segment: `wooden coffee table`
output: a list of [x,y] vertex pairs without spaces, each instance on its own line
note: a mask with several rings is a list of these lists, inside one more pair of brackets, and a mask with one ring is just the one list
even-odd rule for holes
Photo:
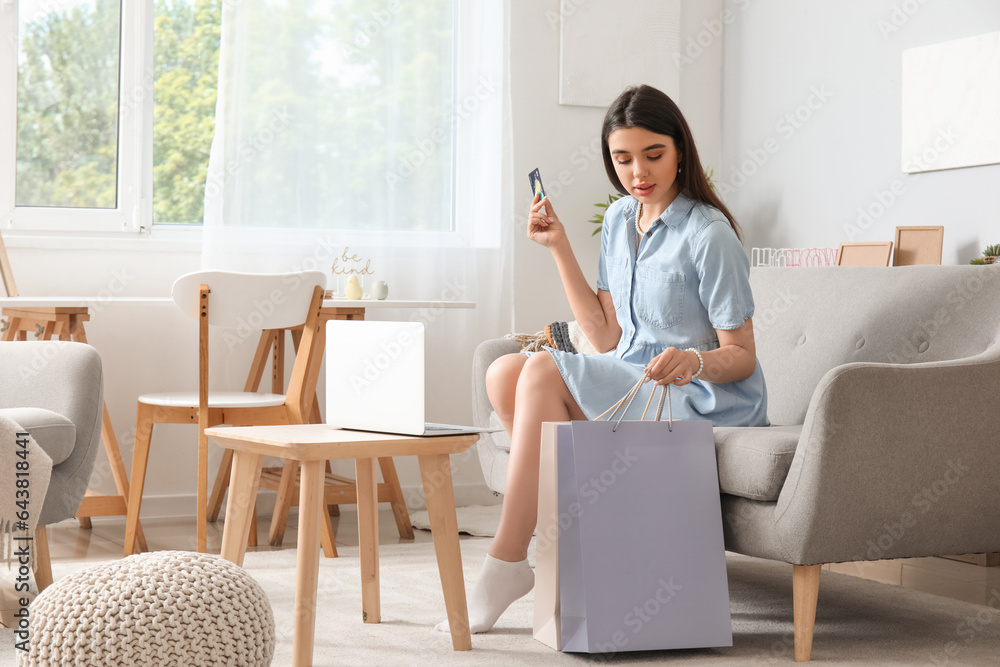
[[327,460],[355,459],[356,465],[363,622],[380,623],[378,553],[377,458],[416,455],[419,462],[454,650],[470,650],[471,643],[449,455],[464,452],[478,440],[478,435],[420,437],[340,430],[324,424],[208,428],[205,432],[217,444],[234,452],[223,539],[222,557],[242,566],[261,472],[262,456],[273,456],[301,462],[293,647],[294,665],[312,665],[320,539],[320,520],[323,510],[325,466]]

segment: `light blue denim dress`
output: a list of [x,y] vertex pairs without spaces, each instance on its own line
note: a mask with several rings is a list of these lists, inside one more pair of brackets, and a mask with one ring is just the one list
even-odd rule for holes
[[[749,262],[741,244],[724,215],[716,209],[680,194],[647,232],[638,255],[635,223],[638,201],[629,195],[611,204],[604,218],[597,288],[610,291],[623,334],[614,353],[590,356],[549,349],[567,386],[588,419],[594,419],[621,398],[639,380],[648,361],[668,347],[706,351],[720,347],[716,329],[737,329],[755,313],[749,281]],[[715,426],[768,426],[765,381],[758,361],[752,376],[742,381],[718,384],[696,379],[686,386],[671,386],[673,414],[676,419],[710,419]],[[633,402],[624,419],[639,419],[655,383],[646,383]]]

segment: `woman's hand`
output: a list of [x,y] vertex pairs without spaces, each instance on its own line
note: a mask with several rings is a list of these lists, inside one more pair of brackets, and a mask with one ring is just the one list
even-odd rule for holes
[[563,241],[567,238],[564,226],[556,215],[549,199],[539,200],[539,195],[535,194],[529,213],[529,222],[527,234],[529,239],[545,247],[550,248]]
[[652,359],[646,367],[649,374],[647,381],[652,380],[658,385],[672,384],[678,386],[682,386],[691,382],[691,377],[697,370],[699,366],[697,355],[691,351],[683,351],[674,347],[668,347],[666,350]]

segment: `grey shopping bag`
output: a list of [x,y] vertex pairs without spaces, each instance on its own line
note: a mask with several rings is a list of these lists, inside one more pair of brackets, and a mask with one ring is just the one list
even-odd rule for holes
[[732,635],[716,461],[711,421],[675,421],[569,422],[544,424],[541,450],[537,540],[534,637],[556,650],[595,653],[623,651],[732,646]]

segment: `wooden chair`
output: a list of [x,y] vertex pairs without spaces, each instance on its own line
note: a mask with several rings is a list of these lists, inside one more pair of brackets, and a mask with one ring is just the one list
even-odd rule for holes
[[[197,547],[199,552],[206,552],[208,501],[208,445],[204,428],[221,425],[307,424],[312,410],[321,359],[320,316],[326,276],[318,271],[283,274],[253,274],[216,271],[205,271],[184,275],[173,284],[172,295],[180,310],[199,321],[199,382],[197,391],[145,394],[138,398],[136,427],[124,554],[133,554],[154,423],[197,424],[199,428]],[[254,336],[257,329],[267,331],[301,326],[302,330],[288,389],[284,395],[246,391],[238,392],[209,392],[209,325],[235,329],[238,337]],[[326,514],[322,538],[324,550],[328,556],[336,555],[332,526]]]

